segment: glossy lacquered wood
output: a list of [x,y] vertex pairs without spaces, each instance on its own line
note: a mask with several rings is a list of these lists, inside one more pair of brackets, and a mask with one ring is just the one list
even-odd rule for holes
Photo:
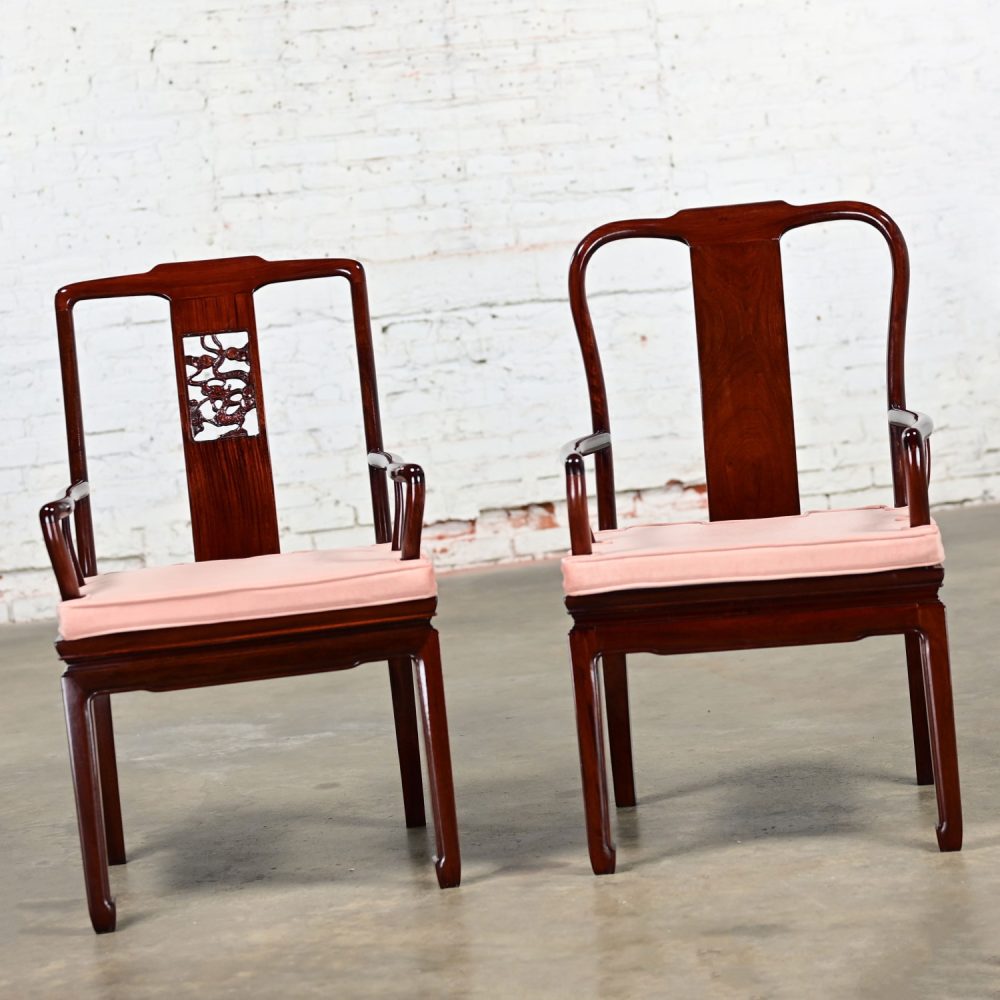
[[[906,245],[896,224],[881,210],[861,203],[840,202],[802,207],[770,203],[682,211],[668,218],[618,222],[599,227],[581,241],[570,267],[569,294],[588,381],[593,430],[563,449],[573,555],[587,556],[593,543],[585,476],[585,457],[594,454],[599,529],[617,527],[610,418],[600,355],[586,296],[586,269],[596,250],[612,241],[640,237],[676,240],[689,245],[697,332],[709,512],[711,520],[748,519],[800,513],[779,239],[788,230],[820,221],[855,220],[874,226],[887,240],[892,269],[887,358],[888,435],[896,506],[908,506],[911,526],[929,524],[930,419],[905,407],[904,348],[909,269]],[[574,622],[570,637],[588,844],[595,873],[614,872],[616,861],[609,816],[599,667],[603,673],[608,735],[617,806],[635,805],[625,656],[638,652],[668,654],[855,641],[871,635],[904,635],[917,782],[936,784],[939,812],[937,838],[941,851],[959,850],[962,840],[962,819],[944,607],[938,597],[944,571],[938,566],[871,574],[645,589],[566,598]]]
[[[367,461],[377,542],[390,542],[403,560],[419,557],[425,486],[423,469],[383,450],[365,276],[356,260],[265,261],[256,256],[222,260],[159,265],[148,273],[72,284],[57,292],[56,309],[69,446],[71,487],[40,512],[43,533],[63,600],[79,600],[85,579],[97,572],[73,315],[74,304],[86,299],[152,294],[168,299],[196,560],[241,558],[278,552],[278,534],[252,293],[269,283],[323,277],[344,277],[350,284],[361,389]],[[148,630],[57,641],[56,648],[66,666],[63,687],[88,906],[95,931],[112,931],[117,921],[107,865],[126,863],[110,695],[133,690],[166,691],[341,670],[372,662],[387,661],[407,827],[425,825],[417,705],[422,722],[436,840],[435,870],[441,888],[460,884],[461,867],[438,636],[431,624],[437,600],[431,599],[271,618]],[[189,400],[190,368],[206,369],[214,358],[192,359],[184,341],[196,333],[220,359],[225,348],[211,338],[234,332],[246,334],[245,346],[230,349],[232,357],[248,362],[244,376],[248,407],[256,410],[257,434],[244,433],[242,410],[229,420],[225,437],[196,441]],[[390,509],[388,479],[394,483],[395,507]]]

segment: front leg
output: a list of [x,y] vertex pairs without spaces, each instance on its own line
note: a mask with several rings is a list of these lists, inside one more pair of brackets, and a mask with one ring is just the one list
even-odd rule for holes
[[570,642],[574,683],[577,727],[588,844],[592,868],[595,874],[609,874],[615,872],[616,852],[611,832],[604,748],[604,738],[597,663],[598,657],[590,632],[574,627],[570,633]]
[[923,657],[924,683],[927,700],[931,751],[939,815],[939,821],[936,831],[940,851],[956,851],[962,849],[963,827],[948,644],[944,606],[938,603],[920,608],[921,638]]
[[71,763],[88,906],[94,930],[98,933],[114,931],[116,924],[116,910],[109,883],[107,848],[93,720],[93,695],[88,694],[70,674],[65,674],[62,681]]
[[427,637],[417,658],[417,677],[424,732],[428,771],[430,796],[434,820],[437,854],[435,865],[438,881],[441,889],[459,885],[461,877],[461,864],[448,731],[438,634],[433,628],[429,628]]

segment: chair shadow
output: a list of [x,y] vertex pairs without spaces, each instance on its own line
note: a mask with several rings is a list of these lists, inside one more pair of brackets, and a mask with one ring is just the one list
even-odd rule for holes
[[[130,852],[129,861],[157,862],[162,888],[179,893],[243,888],[260,883],[279,885],[313,885],[331,883],[347,877],[382,883],[393,875],[423,873],[433,880],[433,827],[406,828],[400,804],[398,821],[385,816],[362,816],[338,808],[335,813],[319,807],[304,809],[256,806],[232,812],[193,813],[163,829],[145,835],[138,850]],[[356,831],[352,836],[338,836],[338,831]],[[405,871],[400,869],[399,858],[406,857]],[[379,864],[379,858],[392,859],[392,864]]]
[[[166,827],[143,836],[129,855],[130,861],[155,862],[163,889],[177,892],[205,892],[259,885],[316,885],[348,880],[353,884],[385,885],[408,879],[433,884],[434,830],[429,807],[427,827],[406,829],[397,790],[387,788],[378,813],[362,814],[341,802],[297,808],[256,805],[230,810],[194,811]],[[614,810],[620,871],[639,869],[666,859],[756,840],[860,834],[877,841],[890,841],[873,820],[872,785],[912,785],[931,824],[925,831],[900,830],[892,844],[937,852],[932,823],[936,817],[933,786],[922,789],[898,774],[842,765],[830,760],[801,759],[774,764],[745,766],[639,798],[638,807]],[[500,878],[556,871],[589,876],[579,773],[560,755],[551,772],[538,770],[537,764],[499,768],[483,762],[456,787],[465,886]],[[369,787],[366,801],[379,801],[382,795]],[[670,803],[669,818],[664,819],[663,804]]]
[[[328,885],[349,876],[351,884],[385,884],[411,878],[436,884],[432,860],[436,849],[430,803],[426,802],[427,826],[407,829],[398,790],[387,788],[378,812],[365,814],[341,803],[294,808],[253,805],[227,811],[222,804],[210,811],[192,811],[166,826],[144,832],[133,847],[127,844],[129,862],[155,866],[157,879],[164,891],[185,893],[238,889],[254,885]],[[575,865],[575,855],[587,856],[581,809],[572,808],[582,801],[578,787],[569,786],[553,794],[544,775],[507,772],[500,781],[484,775],[458,786],[459,829],[463,864],[463,885],[471,885],[499,877]],[[542,778],[532,788],[523,787],[529,777]]]
[[[626,857],[619,856],[619,870],[730,845],[774,838],[804,838],[860,834],[874,841],[917,847],[925,840],[927,850],[938,851],[933,831],[936,812],[933,787],[919,788],[914,780],[876,770],[844,766],[834,761],[806,759],[766,765],[749,765],[725,772],[710,780],[675,786],[671,790],[639,797],[637,808],[616,810],[618,844],[626,849]],[[878,827],[870,789],[873,784],[910,785],[930,814],[931,822],[922,840],[903,831],[890,839]],[[678,808],[670,814],[679,822],[654,827],[647,819],[644,833],[639,830],[643,806],[660,806],[667,801]],[[628,857],[629,849],[642,851],[641,857]],[[663,809],[649,811],[648,815],[662,816]],[[684,815],[685,799],[692,812]]]

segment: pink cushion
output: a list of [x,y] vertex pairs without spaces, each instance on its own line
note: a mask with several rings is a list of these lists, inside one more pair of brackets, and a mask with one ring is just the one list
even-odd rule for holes
[[760,519],[642,525],[598,532],[591,555],[567,556],[562,563],[565,594],[576,595],[652,587],[866,573],[940,564],[944,555],[937,524],[910,528],[908,509],[879,507],[809,512],[801,515]]
[[404,561],[387,543],[332,551],[312,551],[174,565],[103,574],[87,579],[81,598],[62,602],[59,607],[59,624],[63,639],[148,629],[250,619],[386,604],[436,596],[436,585],[432,563],[425,557]]

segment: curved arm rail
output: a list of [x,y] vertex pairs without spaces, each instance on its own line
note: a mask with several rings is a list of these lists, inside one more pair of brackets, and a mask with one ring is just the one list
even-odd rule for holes
[[560,452],[560,457],[565,466],[568,516],[571,540],[571,550],[574,555],[591,554],[593,537],[589,519],[589,509],[586,487],[584,456],[609,450],[611,446],[611,432],[601,431],[568,442]]
[[401,559],[406,560],[419,558],[425,497],[425,476],[420,465],[405,462],[401,457],[387,451],[377,450],[368,453],[367,459],[369,467],[386,471],[394,486],[394,507],[391,542],[393,550],[401,550]]
[[70,520],[78,502],[90,496],[90,484],[82,480],[71,485],[60,498],[45,504],[40,510],[39,515],[43,536],[62,599],[69,600],[81,597],[80,588],[85,581],[72,535]]

